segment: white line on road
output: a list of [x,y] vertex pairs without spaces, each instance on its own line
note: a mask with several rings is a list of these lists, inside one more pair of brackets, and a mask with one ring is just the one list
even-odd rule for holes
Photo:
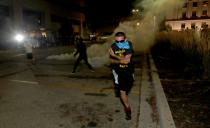
[[11,80],[9,81],[18,82],[30,84],[33,84],[38,85],[40,83],[36,82],[28,81],[14,80]]
[[26,54],[19,54],[12,57],[17,57],[25,55]]

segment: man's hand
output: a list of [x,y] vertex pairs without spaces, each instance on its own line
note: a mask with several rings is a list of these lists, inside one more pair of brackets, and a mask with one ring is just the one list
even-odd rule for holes
[[131,55],[130,53],[129,55],[127,55],[124,57],[122,58],[124,59],[112,60],[112,63],[119,64],[129,64],[130,63]]
[[115,55],[114,51],[110,48],[109,51],[110,56],[111,56],[119,60],[121,60],[125,58],[126,57],[122,57]]
[[117,59],[118,60],[112,60],[113,63],[120,64],[126,64],[130,63],[130,61],[132,54],[128,54],[128,55],[122,57],[115,55],[112,49],[110,47],[109,52],[110,56],[111,56]]

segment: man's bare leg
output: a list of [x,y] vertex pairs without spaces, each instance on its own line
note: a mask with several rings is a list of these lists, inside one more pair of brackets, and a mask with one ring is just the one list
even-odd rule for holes
[[122,101],[126,108],[130,107],[129,106],[128,102],[128,98],[126,94],[126,92],[121,90],[120,93],[121,95],[120,96]]
[[131,120],[131,109],[128,103],[128,98],[126,92],[121,90],[120,92],[121,96],[120,96],[123,103],[125,107],[126,119],[127,120]]

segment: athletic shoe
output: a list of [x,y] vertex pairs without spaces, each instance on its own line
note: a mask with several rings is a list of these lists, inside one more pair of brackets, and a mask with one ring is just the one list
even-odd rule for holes
[[125,110],[126,118],[124,119],[128,120],[131,120],[131,111],[130,107],[126,109]]
[[70,74],[75,74],[75,71],[74,71]]

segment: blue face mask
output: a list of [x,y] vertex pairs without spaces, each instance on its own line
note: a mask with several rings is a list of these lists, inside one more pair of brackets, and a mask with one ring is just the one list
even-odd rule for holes
[[117,44],[118,48],[123,49],[130,49],[130,45],[129,45],[128,41],[116,41],[116,46]]

